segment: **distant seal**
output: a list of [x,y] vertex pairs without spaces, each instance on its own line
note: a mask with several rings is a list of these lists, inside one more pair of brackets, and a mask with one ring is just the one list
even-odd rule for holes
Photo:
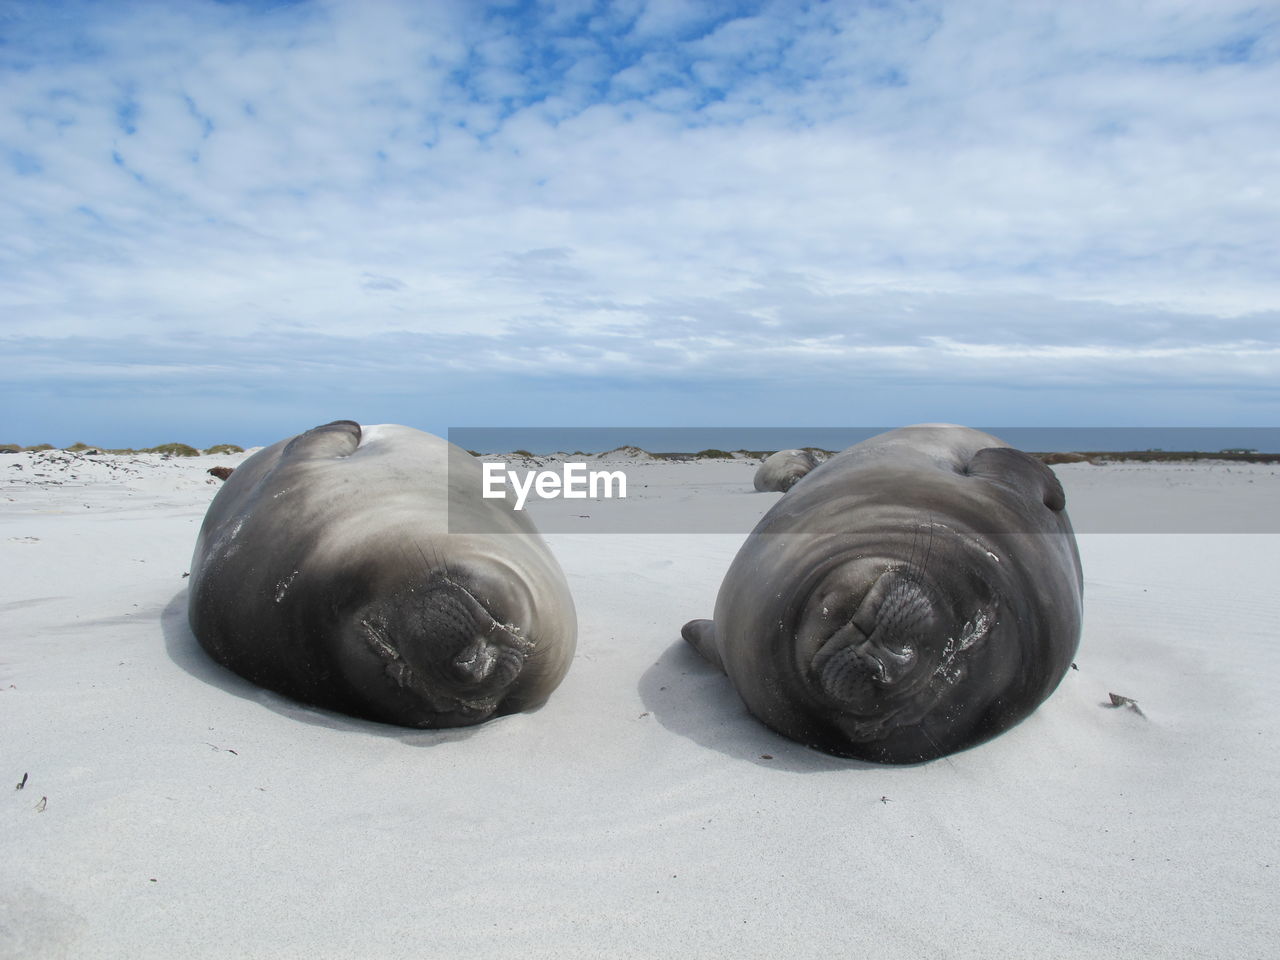
[[985,741],[1020,722],[1052,693],[1069,668],[1079,642],[1082,611],[1082,572],[1061,486],[1047,466],[989,434],[951,425],[923,425],[890,431],[849,448],[825,462],[775,504],[750,534],[726,573],[717,598],[713,620],[691,620],[681,632],[708,660],[725,670],[752,714],[780,734],[828,753],[886,763],[911,763],[935,758]]
[[[213,658],[250,681],[303,702],[368,719],[421,728],[462,726],[542,705],[563,678],[574,655],[576,613],[563,574],[527,516],[500,499],[483,499],[480,462],[441,438],[403,426],[362,426],[339,420],[265,448],[237,467],[212,501],[197,540],[191,567],[189,622],[200,643]],[[451,515],[479,533],[449,533]]]
[[785,492],[817,466],[820,461],[811,451],[800,449],[789,449],[775,452],[763,460],[754,475],[754,488],[760,492]]

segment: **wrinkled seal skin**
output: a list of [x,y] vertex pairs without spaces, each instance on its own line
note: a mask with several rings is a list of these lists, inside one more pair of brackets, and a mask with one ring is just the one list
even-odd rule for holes
[[[403,426],[362,427],[339,420],[261,450],[238,467],[213,499],[198,537],[191,566],[189,622],[200,643],[215,660],[254,683],[306,703],[368,719],[418,728],[463,726],[542,705],[567,672],[577,639],[575,610],[561,570],[525,514],[512,512],[503,500],[482,500],[480,463],[443,439]],[[482,518],[485,534],[448,533],[449,509]]]
[[884,763],[912,763],[932,759],[981,743],[1020,722],[1050,695],[1064,676],[1078,647],[1082,612],[1082,572],[1061,486],[1047,466],[986,433],[947,425],[924,425],[890,431],[849,448],[818,467],[775,504],[746,540],[723,580],[712,620],[692,620],[681,632],[708,660],[724,669],[753,715],[784,736],[832,754]]
[[799,449],[777,451],[762,461],[754,476],[754,488],[760,492],[785,492],[817,466],[819,462],[818,458],[810,451]]

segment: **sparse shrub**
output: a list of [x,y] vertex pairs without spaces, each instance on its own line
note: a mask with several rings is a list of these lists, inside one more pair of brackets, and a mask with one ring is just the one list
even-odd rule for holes
[[527,458],[533,458],[534,454],[526,450],[520,449],[513,451],[514,456],[521,456]]
[[198,450],[188,445],[180,443],[168,443],[155,446],[146,450],[145,452],[163,454],[174,456],[194,457],[200,455]]
[[15,453],[20,452],[22,448],[16,444],[0,444],[0,454],[5,453]]
[[1079,453],[1063,452],[1055,452],[1038,455],[1042,462],[1048,465],[1085,462],[1089,459],[1084,455]]
[[31,446],[24,447],[24,451],[35,452],[51,450],[55,449],[52,444],[45,443]]
[[725,451],[717,449],[705,449],[696,453],[696,457],[700,459],[732,459],[732,455]]
[[203,452],[207,455],[225,455],[243,453],[244,449],[238,445],[232,444],[219,444],[208,448]]

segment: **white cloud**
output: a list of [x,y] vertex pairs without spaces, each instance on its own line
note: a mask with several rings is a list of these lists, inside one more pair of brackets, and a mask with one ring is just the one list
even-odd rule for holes
[[[283,329],[322,348],[342,336],[472,337],[470,351],[497,369],[632,373],[675,369],[694,379],[729,367],[763,376],[778,356],[827,378],[845,361],[865,377],[949,369],[962,357],[976,372],[1034,384],[1054,362],[1070,365],[1074,380],[1114,383],[1154,364],[1171,382],[1275,381],[1280,139],[1280,18],[1245,3],[763,4],[714,23],[701,3],[543,4],[534,10],[455,4],[330,2],[261,9],[253,5],[85,5],[60,13],[33,3],[11,15],[0,119],[0,198],[9,227],[0,238],[0,333],[19,349],[32,337],[93,338],[95,352],[134,351],[184,330],[251,343]],[[45,375],[92,378],[95,370],[39,348]]]

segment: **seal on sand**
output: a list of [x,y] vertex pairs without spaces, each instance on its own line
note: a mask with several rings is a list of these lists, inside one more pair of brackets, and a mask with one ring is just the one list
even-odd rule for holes
[[[194,634],[211,657],[250,681],[303,702],[373,720],[421,728],[461,726],[542,705],[568,671],[576,641],[576,614],[563,574],[527,516],[500,499],[483,499],[480,462],[442,439],[402,425],[362,426],[339,420],[267,447],[246,460],[224,483],[208,509],[192,558],[188,614]],[[462,513],[478,533],[449,533],[450,511]]]
[[711,620],[691,620],[681,632],[710,662],[724,669],[754,716],[791,739],[836,755],[889,763],[921,762],[973,746],[1019,723],[1052,693],[1069,668],[1079,642],[1082,612],[1082,572],[1061,486],[1047,466],[986,433],[949,425],[923,425],[890,431],[849,448],[821,465],[774,505],[746,540],[724,577]]
[[763,460],[754,475],[754,488],[760,492],[785,492],[817,466],[820,461],[811,451],[801,449],[779,450]]

